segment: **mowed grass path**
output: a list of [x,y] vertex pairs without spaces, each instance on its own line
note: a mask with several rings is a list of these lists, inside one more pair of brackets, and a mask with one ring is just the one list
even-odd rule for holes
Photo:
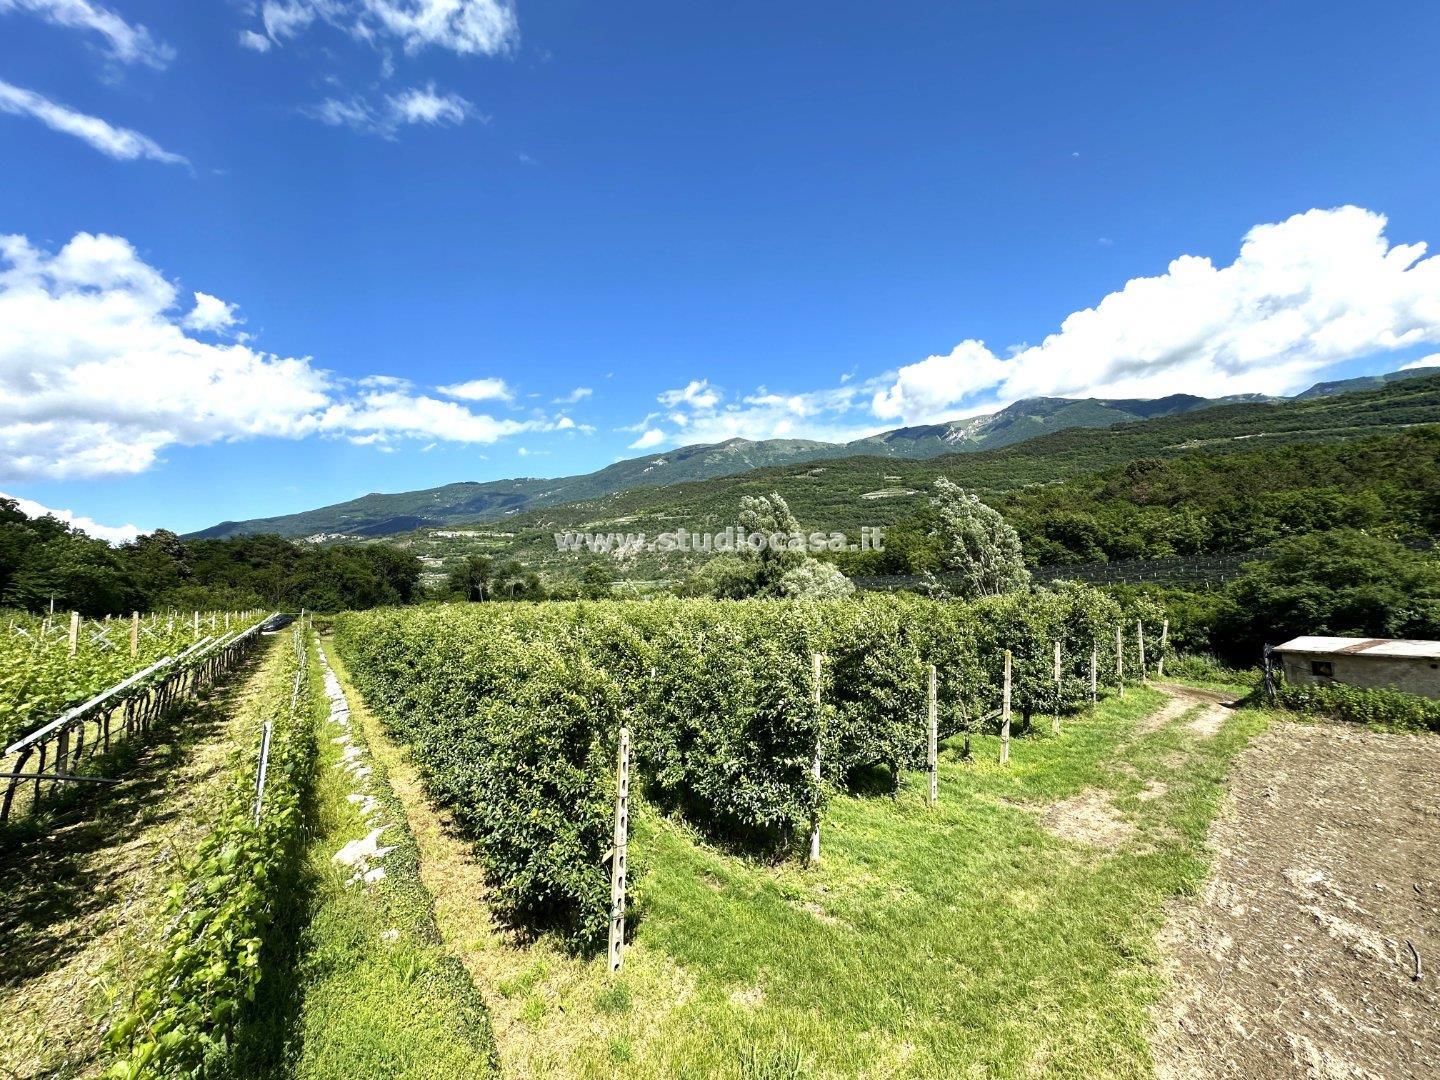
[[[682,823],[642,808],[632,818],[631,864],[639,868],[633,938],[622,974],[609,976],[602,957],[577,959],[546,942],[520,946],[487,922],[480,897],[437,897],[438,906],[469,913],[441,927],[490,1003],[506,1076],[785,1077],[1149,1076],[1149,1007],[1163,989],[1154,942],[1170,898],[1193,890],[1204,877],[1204,833],[1219,802],[1226,763],[1265,722],[1260,713],[1236,712],[1214,738],[1200,738],[1179,717],[1151,732],[1143,724],[1166,700],[1156,691],[1134,688],[1065,723],[1065,733],[1016,739],[1009,767],[996,765],[998,739],[973,738],[973,763],[959,762],[954,744],[943,751],[939,808],[923,804],[923,776],[907,775],[899,796],[836,797],[823,820],[823,859],[818,867],[748,861],[704,841]],[[1064,840],[1044,827],[1073,803],[1080,834]],[[463,845],[421,842],[424,859],[463,861]],[[475,874],[440,874],[441,878],[474,883]],[[1086,823],[1102,826],[1093,839],[1084,838]]]

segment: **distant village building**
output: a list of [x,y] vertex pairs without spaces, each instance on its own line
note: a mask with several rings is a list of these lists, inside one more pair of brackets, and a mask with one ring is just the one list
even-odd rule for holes
[[1273,649],[1281,658],[1286,682],[1295,686],[1344,684],[1364,688],[1390,688],[1440,700],[1440,642],[1432,641],[1342,637],[1302,636]]

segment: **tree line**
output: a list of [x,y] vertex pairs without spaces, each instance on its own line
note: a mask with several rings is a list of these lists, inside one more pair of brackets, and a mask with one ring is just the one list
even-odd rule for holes
[[276,536],[254,536],[215,540],[186,540],[164,529],[116,547],[94,538],[51,516],[29,519],[12,499],[0,498],[0,605],[34,611],[47,609],[74,610],[91,617],[166,609],[237,610],[256,607],[337,611],[411,602],[421,597],[421,564],[414,555],[389,545],[323,547],[292,542]]

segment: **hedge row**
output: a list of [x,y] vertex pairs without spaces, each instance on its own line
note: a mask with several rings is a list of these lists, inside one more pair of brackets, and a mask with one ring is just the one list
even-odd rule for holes
[[[703,829],[728,840],[783,845],[804,830],[830,791],[867,765],[899,770],[924,764],[927,664],[937,665],[941,735],[996,728],[1005,648],[1012,650],[1017,730],[1031,713],[1073,709],[1088,700],[1092,648],[1098,652],[1101,685],[1113,682],[1116,626],[1124,627],[1127,674],[1139,675],[1135,619],[1144,620],[1154,663],[1159,611],[1122,609],[1107,595],[1085,587],[1065,586],[964,604],[881,594],[825,603],[689,601],[486,604],[352,613],[336,621],[336,643],[367,699],[412,749],[432,799],[451,810],[456,824],[475,844],[492,883],[498,910],[518,925],[563,928],[582,938],[599,936],[606,926],[617,729],[631,726],[636,764],[647,795],[681,810]],[[1062,642],[1062,678],[1058,700],[1053,675],[1053,642]],[[812,653],[824,655],[817,705]],[[812,760],[819,743],[823,782],[813,781]]]
[[[302,676],[298,708],[291,709],[294,680],[305,656],[297,627],[294,648],[281,643],[285,658],[270,675],[250,739],[232,752],[229,784],[212,829],[183,867],[166,900],[166,922],[158,960],[141,978],[127,1012],[113,1024],[106,1038],[117,1056],[106,1075],[116,1078],[173,1077],[208,1074],[226,1059],[236,1027],[254,996],[261,977],[261,951],[271,919],[293,889],[304,839],[303,800],[313,780],[317,752],[313,723],[313,690],[308,670]],[[262,812],[257,826],[254,811],[260,730],[265,720],[273,723]]]
[[1345,721],[1389,726],[1400,730],[1440,732],[1440,702],[1391,689],[1353,687],[1341,683],[1328,686],[1282,686],[1278,692],[1278,704],[1293,711],[1321,714]]

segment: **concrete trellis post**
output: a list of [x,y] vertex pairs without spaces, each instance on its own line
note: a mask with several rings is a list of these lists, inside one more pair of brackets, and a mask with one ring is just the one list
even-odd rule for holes
[[1055,691],[1055,709],[1053,717],[1052,732],[1059,735],[1061,728],[1061,718],[1060,714],[1061,706],[1062,674],[1062,644],[1058,640],[1054,642],[1053,678]]
[[139,641],[140,619],[138,611],[132,613],[130,636],[130,656],[132,660],[138,656]]
[[630,768],[630,735],[628,727],[622,726],[619,733],[619,745],[617,767],[617,791],[612,858],[612,887],[609,938],[609,971],[619,971],[623,964],[628,834],[628,803]]
[[71,615],[68,645],[70,659],[76,658],[77,653],[78,641],[80,626],[80,617],[78,612],[72,611]]
[[1157,662],[1157,678],[1163,679],[1165,658],[1168,642],[1168,617],[1162,620],[1162,626],[1159,647],[1159,654]]
[[1116,651],[1116,666],[1115,673],[1119,697],[1123,699],[1124,693],[1123,634],[1123,628],[1117,624],[1115,637]]
[[193,634],[198,639],[200,632],[200,614],[197,609],[193,614]]
[[260,825],[268,767],[268,760],[274,723],[267,721],[263,727],[257,769],[256,792],[254,803],[254,822],[257,827]]
[[[813,814],[811,824],[809,861],[813,864],[818,863],[820,858],[820,815],[817,797],[817,807]],[[822,656],[818,651],[812,654],[813,674],[813,699],[818,711],[821,700],[821,680]],[[821,760],[821,742],[817,719],[816,743],[812,763],[812,775],[817,791],[820,787],[822,775]]]
[[1148,672],[1145,657],[1145,642],[1143,620],[1137,619],[1138,659],[1141,683],[1148,684]]
[[1004,653],[1004,668],[1001,725],[1001,740],[999,760],[1001,764],[1007,764],[1010,756],[1012,678],[1012,652],[1007,649]]
[[932,806],[938,803],[938,715],[937,674],[935,664],[930,664],[928,675],[928,756],[927,761],[929,773],[928,802]]
[[1093,704],[1098,700],[1098,643],[1092,645],[1092,653],[1090,661],[1090,699]]

